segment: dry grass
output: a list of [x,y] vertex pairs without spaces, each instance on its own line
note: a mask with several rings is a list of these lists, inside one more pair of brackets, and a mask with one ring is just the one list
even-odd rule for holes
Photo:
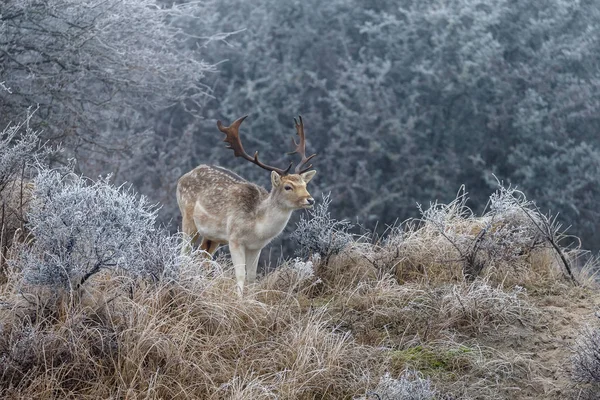
[[[269,298],[265,290],[255,287],[243,300],[236,295],[232,280],[227,275],[213,277],[210,282],[153,286],[137,282],[123,283],[123,278],[117,277],[110,281],[90,283],[104,286],[104,290],[81,293],[78,300],[33,291],[27,294],[28,302],[9,303],[20,295],[5,285],[2,313],[0,385],[4,398],[215,398],[340,398],[361,394],[383,372],[376,368],[379,351],[355,342],[351,334],[339,331],[328,319],[324,308],[302,310],[294,296],[276,296],[273,303],[256,300]],[[135,285],[129,295],[126,289],[129,284]],[[63,312],[45,312],[49,307]]]
[[[288,260],[238,298],[228,256],[212,261],[196,260],[195,270],[184,270],[178,282],[155,284],[106,271],[93,277],[77,292],[69,293],[26,285],[18,269],[7,270],[7,281],[0,286],[0,397],[10,399],[85,399],[108,398],[145,399],[335,399],[370,398],[379,393],[404,393],[418,386],[427,398],[464,399],[534,398],[553,379],[535,355],[536,335],[548,332],[539,296],[587,295],[594,280],[584,271],[577,276],[589,287],[575,289],[563,275],[556,255],[546,247],[510,253],[510,257],[489,258],[502,247],[491,247],[481,253],[486,266],[475,279],[465,276],[465,259],[457,243],[470,243],[490,227],[489,221],[454,211],[444,230],[427,223],[393,231],[386,239],[373,244],[361,239],[324,258],[314,255],[308,260]],[[557,356],[569,359],[568,348]],[[493,227],[494,232],[502,231],[507,224]],[[571,307],[568,296],[561,307]]]

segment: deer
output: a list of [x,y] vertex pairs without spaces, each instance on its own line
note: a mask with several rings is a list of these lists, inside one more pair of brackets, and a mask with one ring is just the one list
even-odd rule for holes
[[238,294],[242,296],[245,282],[255,283],[258,262],[261,251],[268,243],[281,233],[286,226],[294,210],[313,208],[315,201],[305,187],[316,174],[310,162],[317,154],[306,156],[304,125],[301,115],[294,123],[299,140],[291,139],[295,149],[287,155],[297,154],[302,158],[291,174],[292,162],[284,169],[266,165],[258,159],[258,150],[252,157],[244,150],[239,133],[240,126],[247,116],[236,119],[230,126],[224,126],[221,120],[217,121],[217,128],[226,135],[223,141],[227,143],[227,148],[232,149],[235,157],[240,157],[270,172],[271,188],[270,192],[264,188],[246,180],[235,173],[223,167],[203,164],[180,177],[177,183],[176,195],[182,218],[182,231],[184,238],[183,252],[189,252],[192,246],[201,237],[200,249],[206,257],[211,258],[220,246],[228,244],[235,272]]

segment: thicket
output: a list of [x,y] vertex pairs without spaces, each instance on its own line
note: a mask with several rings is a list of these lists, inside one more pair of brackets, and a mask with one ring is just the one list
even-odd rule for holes
[[415,203],[425,204],[434,199],[449,203],[460,185],[466,184],[474,211],[482,212],[498,178],[527,192],[544,211],[549,209],[584,240],[585,247],[597,249],[599,215],[594,201],[599,195],[600,147],[597,123],[600,78],[598,61],[600,10],[593,1],[554,0],[533,4],[511,1],[458,0],[441,3],[433,0],[404,2],[388,1],[364,2],[348,0],[327,1],[263,0],[250,4],[240,0],[224,0],[217,7],[218,30],[246,29],[230,38],[229,45],[212,43],[206,60],[221,61],[218,73],[207,78],[215,96],[202,108],[203,121],[164,120],[166,126],[186,132],[182,138],[189,147],[180,166],[184,171],[197,163],[209,161],[230,167],[245,177],[268,185],[268,176],[220,149],[220,135],[214,128],[215,118],[230,120],[249,112],[243,134],[247,149],[260,150],[263,158],[283,162],[289,134],[293,134],[292,116],[302,113],[306,126],[308,151],[320,153],[314,163],[320,173],[310,185],[313,192],[332,192],[334,218],[358,220],[372,228],[377,221],[380,228],[412,217]]
[[159,219],[177,225],[178,215],[174,194],[176,178],[200,163],[217,163],[234,169],[247,178],[268,185],[268,175],[235,159],[222,146],[215,119],[230,120],[249,113],[244,132],[246,148],[259,150],[265,159],[283,163],[289,135],[293,134],[292,116],[302,114],[306,122],[309,151],[320,153],[315,166],[323,172],[311,185],[312,194],[331,191],[337,219],[358,217],[365,225],[384,227],[412,216],[413,204],[438,199],[446,204],[463,183],[469,190],[474,210],[481,212],[496,181],[491,174],[522,189],[569,225],[588,248],[597,248],[599,215],[593,201],[599,196],[600,157],[596,117],[599,106],[598,30],[600,13],[593,1],[554,0],[533,5],[507,0],[493,2],[474,0],[408,2],[401,5],[394,1],[360,2],[352,0],[316,1],[280,0],[156,3],[152,0],[100,1],[53,0],[49,2],[11,0],[0,5],[0,80],[14,91],[11,97],[0,91],[3,125],[20,117],[24,105],[40,104],[35,127],[43,127],[45,137],[64,143],[66,155],[78,155],[77,170],[90,177],[113,172],[113,182],[132,182],[138,190],[163,205]]
[[0,5],[0,82],[10,89],[10,93],[0,91],[0,126],[23,119],[24,109],[31,104],[38,105],[39,110],[30,120],[32,129],[41,130],[43,142],[62,145],[63,155],[52,160],[61,165],[74,156],[77,160],[76,171],[87,176],[114,173],[114,180],[131,182],[137,176],[149,176],[148,183],[160,182],[161,178],[155,171],[168,172],[163,164],[167,155],[157,153],[170,147],[169,133],[156,128],[154,115],[166,113],[178,106],[194,115],[206,100],[211,89],[203,82],[204,75],[215,71],[214,66],[203,60],[205,43],[226,38],[227,34],[212,36],[200,28],[191,33],[184,28],[196,20],[209,21],[213,15],[210,2],[166,2],[162,4],[154,0],[5,0]]

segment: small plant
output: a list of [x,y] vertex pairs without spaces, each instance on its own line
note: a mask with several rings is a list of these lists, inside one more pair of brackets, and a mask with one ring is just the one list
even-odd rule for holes
[[316,205],[314,209],[308,211],[308,217],[302,215],[296,229],[291,236],[298,244],[297,254],[305,258],[317,254],[327,259],[331,256],[337,254],[348,245],[353,242],[353,235],[348,232],[354,225],[348,220],[339,221],[330,217],[328,209],[331,202],[329,193],[322,196],[323,200]]
[[432,400],[436,398],[436,392],[433,388],[429,379],[424,377],[417,371],[407,369],[396,379],[391,377],[390,373],[385,373],[381,378],[376,388],[372,391],[368,392],[364,399],[391,400]]
[[572,359],[572,377],[574,381],[581,383],[587,384],[590,386],[585,388],[580,395],[588,395],[581,398],[597,399],[600,391],[600,328],[588,326],[582,330],[574,348],[574,355]]
[[307,261],[305,262],[299,259],[294,259],[290,265],[290,268],[296,272],[299,275],[300,279],[309,279],[314,277],[314,267],[312,261]]

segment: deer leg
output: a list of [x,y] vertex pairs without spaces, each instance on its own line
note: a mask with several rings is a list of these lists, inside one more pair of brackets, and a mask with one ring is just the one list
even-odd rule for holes
[[212,257],[216,251],[220,246],[220,243],[213,241],[211,241],[211,243],[207,251]]
[[200,249],[206,252],[206,258],[212,258],[212,257],[216,251],[220,246],[220,243],[204,238],[203,237],[200,247]]
[[244,247],[234,242],[230,241],[229,244],[230,251],[235,272],[238,290],[238,294],[241,296],[243,293],[244,284],[246,272],[246,253]]
[[247,266],[246,264],[247,277],[248,283],[254,283],[256,278],[257,267],[261,250],[262,249],[256,250],[252,250],[246,249],[246,260]]
[[204,251],[207,254],[204,254],[205,258],[211,258],[212,255],[209,250],[213,243],[211,240],[204,238],[202,238],[202,241],[200,246],[200,250]]

